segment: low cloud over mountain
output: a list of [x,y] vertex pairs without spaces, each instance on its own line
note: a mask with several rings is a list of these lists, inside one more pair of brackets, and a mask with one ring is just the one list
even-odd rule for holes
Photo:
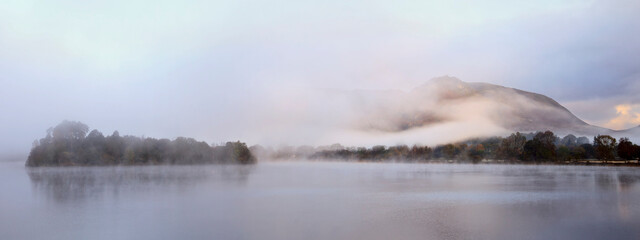
[[[468,83],[453,77],[446,76],[432,79],[410,91],[359,90],[349,91],[326,91],[320,99],[325,99],[323,103],[306,104],[313,113],[313,107],[320,106],[323,119],[331,119],[327,132],[331,132],[329,141],[351,144],[373,144],[416,143],[431,144],[474,137],[501,135],[517,131],[530,132],[550,130],[560,135],[571,134],[589,136],[604,134],[634,137],[640,130],[616,131],[588,124],[577,117],[556,101],[543,95],[507,87],[485,83]],[[313,102],[312,97],[307,96],[306,100]]]
[[464,121],[468,119],[482,119],[489,120],[506,130],[515,131],[535,131],[550,130],[561,133],[571,133],[588,135],[600,133],[605,133],[610,130],[588,124],[574,116],[571,112],[554,100],[543,95],[486,83],[467,83],[453,77],[441,77],[433,79],[409,92],[366,92],[356,93],[352,100],[354,109],[362,114],[362,118],[358,122],[359,128],[393,132],[403,131],[415,128],[426,127],[450,121]]

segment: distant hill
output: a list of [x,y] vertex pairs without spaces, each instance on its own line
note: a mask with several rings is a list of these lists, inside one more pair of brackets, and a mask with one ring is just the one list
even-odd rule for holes
[[354,125],[361,130],[371,130],[387,132],[398,132],[445,123],[452,121],[479,121],[490,122],[507,130],[525,132],[541,131],[550,130],[558,134],[594,135],[601,134],[640,134],[640,127],[623,131],[616,131],[588,124],[577,117],[556,101],[544,95],[487,83],[470,83],[462,81],[456,78],[447,76],[435,78],[420,86],[408,92],[398,91],[353,91],[346,93],[356,112],[357,117]]
[[631,128],[626,130],[616,131],[617,134],[623,136],[640,136],[640,126],[636,126],[638,127]]

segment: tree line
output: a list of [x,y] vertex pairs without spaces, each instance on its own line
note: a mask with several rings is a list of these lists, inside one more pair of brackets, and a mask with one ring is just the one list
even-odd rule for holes
[[482,139],[475,139],[462,142],[440,145],[433,148],[426,146],[415,145],[411,147],[402,145],[388,147],[384,146],[330,149],[320,150],[308,156],[312,159],[345,159],[375,161],[398,161],[425,162],[435,160],[452,160],[478,162],[484,159],[536,163],[540,162],[563,163],[587,159],[597,159],[605,162],[618,159],[631,160],[640,158],[640,147],[632,142],[627,138],[622,138],[618,141],[609,135],[599,135],[594,137],[592,143],[587,137],[577,137],[571,134],[561,138],[549,131],[524,134],[518,132],[506,137],[494,137]]
[[224,145],[212,146],[206,143],[190,138],[179,137],[173,140],[149,138],[130,136],[121,136],[117,130],[111,135],[106,137],[96,129],[88,133],[89,127],[81,122],[69,121],[64,121],[58,125],[47,130],[47,135],[43,138],[35,141],[25,165],[30,167],[43,166],[79,166],[112,165],[189,164],[252,164],[257,161],[245,143],[239,142],[228,142]]

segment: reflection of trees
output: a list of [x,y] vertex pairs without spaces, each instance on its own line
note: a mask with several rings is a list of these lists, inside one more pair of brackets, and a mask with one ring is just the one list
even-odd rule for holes
[[245,183],[254,166],[218,165],[209,166],[147,166],[125,167],[84,167],[62,168],[32,168],[27,170],[34,191],[41,193],[46,197],[57,202],[65,202],[86,201],[92,199],[101,199],[107,197],[113,197],[117,198],[119,194],[132,194],[148,192],[176,191],[183,191],[199,185],[206,184],[232,185]]
[[618,192],[619,196],[618,201],[618,208],[621,219],[627,220],[630,218],[631,214],[629,207],[632,206],[635,198],[629,195],[634,191],[631,190],[635,184],[637,184],[640,180],[640,175],[634,174],[618,174]]
[[607,189],[621,191],[626,191],[631,188],[636,184],[640,182],[640,176],[636,173],[627,173],[622,172],[615,174],[605,174],[603,173],[595,175],[595,179],[598,186],[603,189]]
[[618,178],[619,184],[621,189],[625,191],[632,187],[633,186],[637,183],[640,182],[640,175],[636,174],[628,174],[620,173],[622,174],[618,174]]
[[628,220],[631,214],[629,207],[632,206],[635,198],[633,189],[636,184],[640,183],[640,177],[637,173],[623,171],[616,174],[604,174],[604,173],[595,175],[595,179],[598,187],[604,191],[610,191],[615,193],[610,203],[617,206],[621,219]]
[[597,184],[600,188],[605,190],[609,189],[613,189],[616,185],[617,183],[617,179],[616,179],[610,174],[596,174],[595,176],[595,180]]

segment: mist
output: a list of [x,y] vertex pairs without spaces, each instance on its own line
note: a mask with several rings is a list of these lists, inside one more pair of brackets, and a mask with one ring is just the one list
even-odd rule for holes
[[[327,145],[338,143],[353,146],[392,145],[399,144],[436,144],[459,140],[470,137],[489,136],[508,132],[487,118],[485,101],[476,101],[470,100],[449,106],[445,105],[436,108],[433,101],[411,102],[392,93],[389,97],[386,91],[367,92],[364,97],[357,91],[317,91],[313,93],[305,93],[305,98],[295,98],[294,102],[286,98],[281,101],[275,101],[273,107],[262,117],[258,116],[253,119],[262,119],[257,125],[247,124],[246,140],[268,145]],[[428,116],[422,117],[424,113],[439,118],[433,120]],[[259,138],[252,138],[253,134]]]
[[[433,144],[460,138],[503,133],[503,126],[495,126],[494,120],[468,111],[492,107],[479,102],[459,105],[456,110],[469,114],[437,113],[453,119],[434,119],[434,124],[397,131],[393,129],[397,119],[383,118],[369,127],[360,125],[368,119],[378,119],[381,111],[364,114],[350,111],[361,106],[326,95],[327,89],[338,91],[374,90],[408,92],[436,76],[451,75],[468,82],[487,82],[544,94],[563,103],[601,102],[597,108],[586,104],[570,104],[569,109],[589,123],[602,126],[615,117],[615,105],[637,104],[639,49],[637,1],[546,1],[535,4],[518,4],[505,1],[491,1],[487,3],[436,1],[421,3],[403,1],[392,4],[374,1],[282,2],[278,4],[226,1],[207,2],[189,1],[180,4],[169,2],[122,1],[70,2],[60,3],[9,1],[0,7],[0,153],[13,155],[27,153],[32,142],[43,136],[47,129],[66,119],[83,122],[106,133],[118,130],[124,134],[161,138],[192,137],[214,143],[240,139],[250,144],[319,144],[340,143],[358,145],[413,143]],[[386,117],[398,112],[412,112],[416,105],[378,104],[372,104],[393,110]]]
[[606,168],[500,165],[369,164],[365,163],[319,163],[287,162],[240,166],[158,166],[30,169],[25,173],[21,164],[4,163],[0,171],[0,189],[10,193],[0,199],[0,236],[9,239],[65,239],[73,238],[112,239],[238,238],[255,239],[387,239],[391,238],[414,239],[447,239],[451,236],[479,239],[512,239],[526,235],[533,239],[547,239],[559,236],[565,239],[597,239],[611,237],[618,239],[636,239],[640,234],[636,224],[640,219],[636,200],[639,192],[640,174],[633,168]]
[[9,239],[311,239],[640,239],[640,0],[539,0],[533,1],[475,0],[153,0],[0,0],[0,203],[0,240]]

